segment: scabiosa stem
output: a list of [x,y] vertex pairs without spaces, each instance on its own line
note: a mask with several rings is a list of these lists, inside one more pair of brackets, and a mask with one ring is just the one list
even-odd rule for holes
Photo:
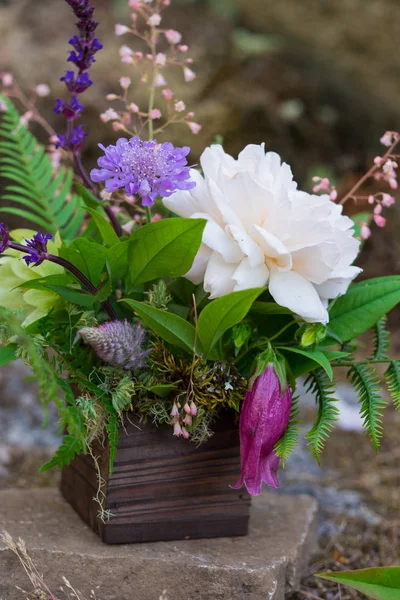
[[[81,282],[83,286],[90,294],[95,296],[99,291],[81,271],[71,263],[61,257],[51,254],[47,250],[47,243],[52,237],[50,234],[44,235],[39,232],[30,240],[27,240],[27,245],[11,242],[9,235],[8,228],[0,223],[0,255],[8,248],[16,250],[25,254],[23,258],[28,266],[31,265],[37,266],[46,260],[52,262],[61,266],[65,269],[70,272]],[[113,321],[119,318],[108,300],[101,302],[103,307]]]

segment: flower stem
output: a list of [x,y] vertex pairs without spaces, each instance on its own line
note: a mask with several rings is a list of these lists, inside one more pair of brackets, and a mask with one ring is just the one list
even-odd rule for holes
[[[70,262],[58,256],[50,254],[46,254],[44,259],[61,266],[70,272],[81,282],[83,286],[91,295],[95,296],[99,291],[81,271]],[[118,317],[114,309],[109,301],[105,299],[101,304],[112,320],[118,320]],[[26,254],[27,252],[27,247],[19,243],[11,242],[8,247],[10,248]]]
[[269,342],[271,342],[278,338],[278,337],[291,327],[297,323],[294,319],[287,324],[273,336],[270,339],[269,337]]
[[[74,163],[75,169],[80,176],[86,188],[95,193],[95,187],[93,183],[90,179],[82,163],[81,158],[79,153],[74,152]],[[120,237],[123,235],[123,231],[121,225],[118,220],[112,209],[110,205],[105,205],[104,209],[111,223],[116,234]]]
[[151,223],[152,217],[151,208],[150,206],[146,206],[146,213],[147,223]]

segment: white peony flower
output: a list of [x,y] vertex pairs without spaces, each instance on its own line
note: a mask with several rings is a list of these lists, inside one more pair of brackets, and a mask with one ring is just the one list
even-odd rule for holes
[[182,217],[203,218],[207,221],[201,246],[191,270],[185,276],[196,284],[204,281],[204,290],[210,293],[210,298],[216,298],[235,291],[268,285],[270,294],[278,304],[288,308],[308,322],[328,323],[329,317],[326,309],[328,301],[346,292],[351,281],[362,271],[352,265],[359,251],[359,243],[353,236],[353,221],[342,214],[342,206],[331,201],[328,195],[317,196],[298,191],[289,166],[281,161],[280,156],[272,152],[265,153],[264,146],[249,145],[239,155],[238,160],[225,153],[221,145],[213,145],[202,154],[201,161],[204,178],[195,169],[190,173],[197,184],[191,191],[177,191],[163,202],[172,211]]

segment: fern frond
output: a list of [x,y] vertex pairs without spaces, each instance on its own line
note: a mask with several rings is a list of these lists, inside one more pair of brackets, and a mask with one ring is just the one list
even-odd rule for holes
[[119,435],[119,427],[120,423],[118,415],[113,406],[112,400],[108,397],[103,397],[103,403],[107,413],[108,413],[108,421],[106,427],[106,431],[107,431],[110,450],[109,457],[109,470],[110,476],[113,472],[114,464],[117,452],[118,447]]
[[334,386],[323,369],[319,369],[310,373],[306,381],[307,391],[315,395],[317,403],[319,407],[317,419],[311,430],[307,433],[306,438],[309,442],[308,444],[314,457],[319,461],[327,439],[334,426],[335,421],[337,421],[339,413],[338,408],[333,404],[338,401],[334,396],[335,390]]
[[377,323],[374,330],[374,350],[373,354],[371,358],[375,360],[384,360],[388,358],[388,354],[390,343],[390,334],[386,327],[387,323],[387,316],[383,316]]
[[380,391],[379,380],[375,371],[370,365],[359,363],[355,363],[348,372],[348,377],[359,398],[361,406],[361,416],[364,420],[363,424],[369,435],[375,449],[379,450],[380,440],[383,434],[382,425],[382,409],[387,405],[383,399]]
[[299,418],[299,412],[298,397],[293,398],[289,422],[287,429],[283,436],[275,445],[274,450],[277,456],[281,459],[283,467],[295,449],[297,445],[300,432],[300,426],[301,421]]
[[71,435],[64,435],[62,443],[56,452],[55,456],[51,460],[46,463],[40,468],[40,472],[43,472],[52,468],[55,467],[61,468],[65,465],[69,465],[70,463],[75,457],[77,455],[83,451],[82,445],[80,439]]
[[85,213],[84,205],[79,195],[72,193],[73,175],[72,170],[62,167],[55,173],[50,159],[44,147],[20,121],[20,114],[8,98],[0,94],[0,99],[6,104],[7,110],[1,113],[2,117],[0,127],[0,176],[11,182],[5,186],[5,192],[1,199],[12,204],[0,208],[0,212],[11,214],[24,218],[47,232],[54,234],[59,230],[64,239],[70,240],[77,234],[82,224]]
[[400,360],[393,360],[390,364],[384,375],[385,375],[387,386],[396,409],[400,411]]
[[112,404],[116,412],[120,412],[130,406],[132,402],[132,398],[135,392],[135,386],[132,380],[129,376],[125,376],[122,380],[119,381],[117,387],[111,391],[111,398]]

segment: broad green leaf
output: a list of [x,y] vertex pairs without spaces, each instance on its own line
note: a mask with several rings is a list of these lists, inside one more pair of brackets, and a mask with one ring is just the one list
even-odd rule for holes
[[343,342],[349,341],[357,337],[372,327],[386,314],[400,302],[400,276],[380,277],[353,285],[345,295],[337,299],[330,312],[329,330]]
[[284,346],[280,347],[278,346],[281,352],[289,352],[301,355],[312,361],[322,367],[327,374],[330,380],[334,379],[333,378],[333,373],[332,368],[328,359],[323,352],[318,350],[314,351],[309,351],[294,347]]
[[128,251],[130,243],[128,239],[127,241],[121,242],[112,247],[108,249],[107,254],[107,260],[110,268],[112,280],[114,287],[120,280],[124,278],[127,272],[128,268]]
[[103,202],[96,197],[93,193],[86,188],[86,187],[79,183],[75,183],[75,188],[87,208],[91,208],[96,210],[97,209],[104,206]]
[[87,307],[91,307],[98,300],[95,296],[81,292],[65,286],[49,285],[48,284],[47,288],[52,290],[65,299],[70,302],[77,305]]
[[144,324],[167,342],[177,346],[193,354],[195,344],[195,328],[189,322],[174,314],[155,308],[150,305],[130,299],[119,300],[132,308]]
[[115,245],[120,241],[112,226],[106,218],[101,214],[95,210],[90,208],[86,208],[91,215],[99,231],[106,246],[110,247]]
[[0,367],[1,367],[9,363],[14,361],[18,358],[16,353],[18,348],[18,345],[14,343],[11,343],[7,345],[0,348]]
[[166,398],[178,389],[178,387],[172,384],[159,384],[161,385],[157,385],[145,388],[146,390],[147,391],[161,398]]
[[379,567],[350,571],[326,573],[318,574],[317,576],[327,580],[346,585],[376,600],[399,600],[400,596],[400,566],[394,566],[390,567]]
[[293,314],[290,310],[285,307],[280,306],[274,302],[267,302],[257,301],[253,303],[250,312],[254,314],[266,315],[287,314]]
[[103,246],[87,238],[83,237],[77,239],[69,246],[69,250],[75,250],[79,252],[80,256],[80,263],[86,265],[82,272],[87,273],[89,279],[93,285],[98,286],[100,278],[105,266],[107,255],[107,249]]
[[132,286],[163,277],[180,277],[190,270],[200,245],[206,221],[202,219],[171,218],[148,224],[132,233],[130,240],[129,253],[129,264],[130,282]]
[[252,289],[234,292],[210,302],[203,310],[200,315],[198,322],[198,333],[206,358],[209,354],[211,349],[226,331],[244,319],[252,305],[254,301],[264,290],[262,287]]
[[74,281],[70,275],[66,274],[57,274],[48,276],[36,278],[23,282],[14,289],[20,288],[25,289],[48,289],[48,285],[58,285],[62,286],[71,284]]

